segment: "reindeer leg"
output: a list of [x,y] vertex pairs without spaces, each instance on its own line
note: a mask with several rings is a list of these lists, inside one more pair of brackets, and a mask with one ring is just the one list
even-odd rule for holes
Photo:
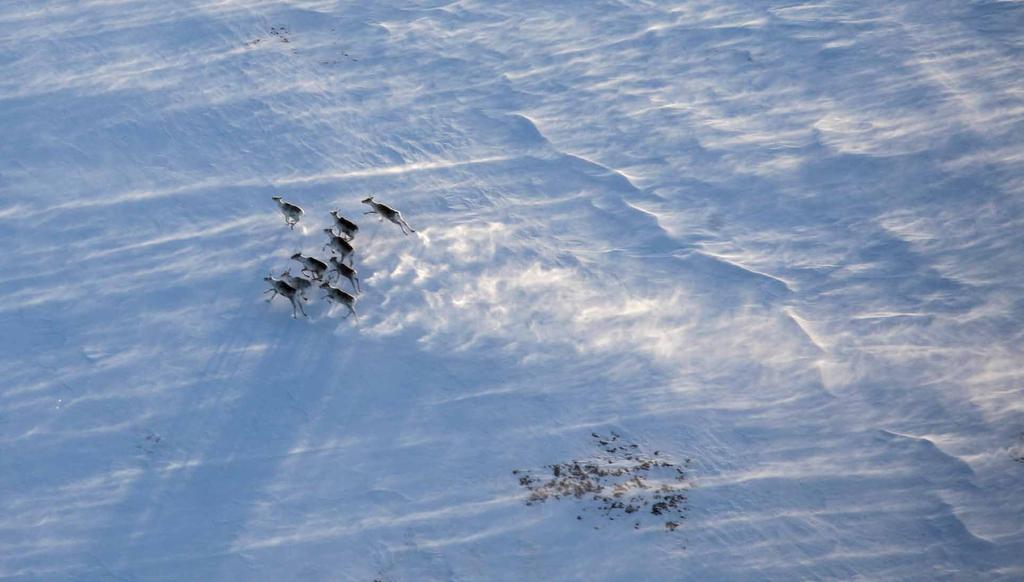
[[265,301],[270,302],[277,296],[278,292],[274,289],[268,289],[268,290],[264,292],[264,294],[267,292],[271,292],[275,293],[270,298]]
[[400,213],[395,214],[397,215],[391,217],[390,221],[399,226],[403,233],[403,234],[408,235],[406,231],[407,227],[408,227]]
[[[330,317],[334,314],[335,305],[332,301],[328,300],[327,300],[328,306],[328,310],[325,315],[325,317]],[[326,294],[323,299],[327,299],[327,298]]]
[[355,286],[357,293],[361,293],[361,290],[358,277],[355,277],[354,280]]
[[294,307],[297,306],[299,310],[303,315],[304,317],[308,318],[308,314],[305,312],[303,307],[302,306],[301,302],[297,301],[293,299],[293,314],[294,312]]

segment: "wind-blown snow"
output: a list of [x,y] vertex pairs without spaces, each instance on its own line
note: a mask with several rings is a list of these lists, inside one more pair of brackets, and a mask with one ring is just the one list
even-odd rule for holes
[[[1024,576],[1024,269],[1024,3],[1014,0],[755,2],[438,2],[23,0],[0,4],[0,244],[0,569],[0,578],[35,580],[570,580],[1019,579]],[[591,432],[615,433],[688,468],[688,518],[675,532],[648,518],[640,528],[585,512],[587,501],[561,500],[530,506],[513,473],[593,455]],[[313,301],[310,321],[292,321],[287,301],[262,302],[263,277],[298,251],[318,253],[334,207],[361,223],[355,256],[364,287],[359,326]],[[360,215],[369,194],[400,209],[418,237]],[[305,207],[307,216],[292,233],[270,198],[276,193]]]

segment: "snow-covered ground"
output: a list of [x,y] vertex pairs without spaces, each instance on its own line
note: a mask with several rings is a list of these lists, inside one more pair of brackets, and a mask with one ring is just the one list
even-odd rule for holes
[[[584,1],[6,0],[0,7],[0,396],[0,578],[16,580],[1019,580],[1024,578],[1024,461],[1024,172],[1024,3],[1019,0]],[[589,496],[531,503],[513,470],[541,476],[554,465],[604,457],[593,436],[614,433],[643,454],[685,468],[686,517],[674,532],[649,511],[605,514]],[[266,271],[286,268],[293,252],[318,253],[333,208],[359,220],[355,259],[364,283],[358,326],[314,299],[308,320],[292,321],[287,301],[263,302]],[[418,235],[362,217],[359,200],[371,194],[400,208]],[[270,198],[275,192],[306,207],[301,227],[290,232]]]

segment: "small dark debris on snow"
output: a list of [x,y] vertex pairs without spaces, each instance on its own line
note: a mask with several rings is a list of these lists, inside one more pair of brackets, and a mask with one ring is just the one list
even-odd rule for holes
[[[277,38],[279,42],[286,43],[290,43],[290,32],[286,26],[277,26],[269,28],[269,35]],[[259,44],[264,39],[260,38],[256,38],[246,42],[244,46],[253,47]]]
[[280,42],[285,43],[290,43],[289,35],[289,31],[286,26],[281,26],[277,27],[270,27],[270,35],[278,38]]
[[[668,531],[674,531],[684,517],[689,486],[682,468],[656,451],[657,460],[645,453],[637,443],[620,443],[621,436],[613,432],[608,436],[592,433],[597,448],[604,453],[594,458],[564,462],[545,466],[542,471],[516,469],[511,472],[518,477],[519,484],[529,492],[524,504],[530,506],[552,500],[576,500],[585,512],[592,508],[610,521],[629,515],[635,518],[658,520],[671,519],[663,524]],[[642,521],[634,521],[634,529],[639,529]],[[577,520],[581,522],[582,516],[577,514]],[[640,511],[649,506],[651,511]]]
[[141,441],[135,445],[135,449],[147,455],[155,455],[162,447],[163,438],[159,435],[151,431],[148,431]]

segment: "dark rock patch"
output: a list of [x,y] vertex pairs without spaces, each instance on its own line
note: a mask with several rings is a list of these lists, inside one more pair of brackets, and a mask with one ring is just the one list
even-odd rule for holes
[[635,529],[639,529],[644,521],[662,524],[667,531],[676,531],[687,510],[687,493],[690,487],[682,466],[672,461],[659,449],[649,456],[638,444],[625,442],[619,434],[613,432],[606,436],[592,432],[595,447],[601,451],[593,457],[548,465],[540,470],[513,470],[519,484],[529,492],[525,502],[528,506],[556,500],[575,500],[582,505],[576,520],[583,521],[583,513],[591,512],[610,521],[630,519]]

